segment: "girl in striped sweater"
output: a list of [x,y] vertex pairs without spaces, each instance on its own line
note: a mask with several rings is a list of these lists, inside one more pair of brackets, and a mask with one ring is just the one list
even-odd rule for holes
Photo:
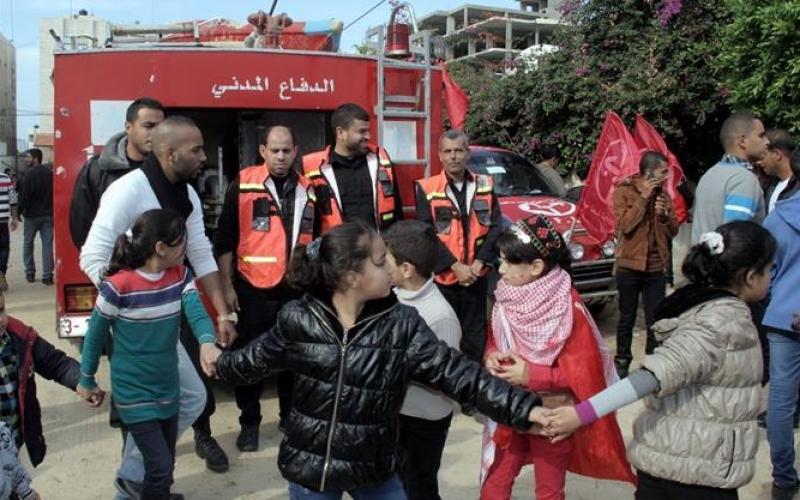
[[157,209],[144,212],[132,227],[132,236],[121,235],[117,240],[106,277],[102,283],[84,342],[79,393],[88,394],[96,387],[95,377],[101,353],[109,332],[113,333],[113,356],[111,360],[111,381],[115,404],[122,420],[143,456],[145,466],[142,499],[184,498],[180,495],[169,495],[173,480],[174,460],[177,432],[179,388],[177,343],[182,313],[186,316],[193,332],[201,344],[201,358],[213,349],[215,339],[213,326],[203,306],[190,270],[183,265],[186,248],[186,225],[179,215],[168,210]]

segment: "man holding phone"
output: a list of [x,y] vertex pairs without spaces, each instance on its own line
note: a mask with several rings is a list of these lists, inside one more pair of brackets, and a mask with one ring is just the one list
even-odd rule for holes
[[640,163],[640,172],[617,187],[614,194],[614,207],[618,230],[618,243],[616,271],[620,315],[617,330],[617,353],[614,360],[621,379],[626,376],[633,356],[631,350],[632,334],[637,314],[639,295],[643,296],[647,336],[645,354],[651,354],[657,345],[651,329],[656,308],[666,295],[666,274],[671,258],[671,240],[678,232],[679,222],[674,212],[672,200],[661,188],[668,176],[668,164],[665,156],[657,152],[650,151],[643,154]]

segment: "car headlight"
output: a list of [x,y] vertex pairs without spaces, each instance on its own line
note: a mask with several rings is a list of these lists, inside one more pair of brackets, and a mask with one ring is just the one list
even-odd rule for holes
[[616,245],[615,241],[612,239],[605,242],[601,247],[601,252],[604,257],[609,258],[613,257],[615,253]]
[[570,243],[569,246],[570,253],[573,260],[578,260],[582,259],[585,253],[584,246],[579,243]]

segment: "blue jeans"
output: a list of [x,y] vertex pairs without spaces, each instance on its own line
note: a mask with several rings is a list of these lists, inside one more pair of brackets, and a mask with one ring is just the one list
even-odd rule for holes
[[173,483],[178,416],[176,414],[169,418],[162,420],[152,420],[128,424],[128,430],[144,457],[145,474],[143,484],[143,498],[169,498],[170,488]]
[[24,220],[24,232],[23,257],[24,269],[26,276],[35,276],[36,272],[36,268],[34,258],[34,240],[38,231],[42,246],[42,279],[52,279],[54,270],[53,237],[53,218],[49,216],[43,216],[41,217],[26,217]]
[[770,455],[773,468],[773,482],[780,487],[790,487],[798,481],[798,475],[794,465],[795,459],[793,417],[797,407],[798,391],[800,384],[800,341],[773,331],[767,333],[770,355],[770,382],[767,417],[767,434],[770,447]]
[[[178,356],[178,364],[180,388],[177,438],[191,426],[203,411],[206,401],[206,389],[183,345],[179,340],[177,344]],[[143,483],[145,475],[145,468],[142,455],[129,432],[124,449],[122,462],[116,475],[126,480],[138,483]],[[128,495],[122,492],[118,492],[115,500],[132,500]]]
[[[363,487],[347,492],[354,500],[407,500],[402,484],[397,474],[383,484]],[[289,482],[289,488],[290,500],[341,500],[344,492],[340,491],[336,492],[319,492],[304,487],[295,483]]]

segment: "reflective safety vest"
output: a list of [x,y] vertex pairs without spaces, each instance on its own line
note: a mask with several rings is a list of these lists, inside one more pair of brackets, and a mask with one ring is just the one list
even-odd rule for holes
[[239,242],[237,250],[237,269],[244,279],[257,288],[266,289],[277,286],[283,279],[291,253],[296,245],[310,243],[313,237],[315,205],[316,199],[312,183],[305,176],[299,175],[295,190],[292,235],[292,240],[290,245],[281,212],[281,206],[274,182],[270,177],[268,168],[263,164],[246,168],[240,171],[239,180],[238,212],[239,218]]
[[[312,182],[320,201],[319,214],[322,232],[339,225],[343,222],[342,203],[333,169],[329,159],[334,147],[330,147],[324,150],[308,154],[303,157],[303,172]],[[386,229],[394,222],[395,212],[395,180],[391,160],[384,149],[370,146],[370,150],[367,154],[367,161],[369,172],[375,188],[373,194],[375,213],[376,227],[380,230]]]
[[[464,215],[460,213],[455,195],[449,185],[447,175],[443,172],[438,175],[417,181],[429,204],[436,234],[458,261],[468,265],[472,264],[490,229],[492,217],[492,191],[493,181],[490,175],[472,174],[474,179],[468,180],[465,173],[466,205],[469,219],[468,234],[464,234],[462,219]],[[435,275],[435,281],[444,285],[452,285],[458,282],[456,275],[450,268]]]

